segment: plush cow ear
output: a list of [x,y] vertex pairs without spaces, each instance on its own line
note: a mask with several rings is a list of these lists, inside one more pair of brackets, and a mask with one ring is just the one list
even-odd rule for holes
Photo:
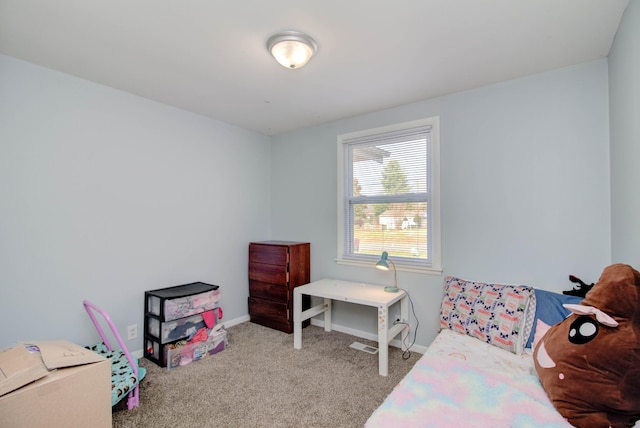
[[597,320],[602,324],[611,327],[618,327],[618,322],[604,312],[594,307],[585,305],[569,304],[563,304],[564,307],[568,309],[573,313],[579,315],[595,315]]

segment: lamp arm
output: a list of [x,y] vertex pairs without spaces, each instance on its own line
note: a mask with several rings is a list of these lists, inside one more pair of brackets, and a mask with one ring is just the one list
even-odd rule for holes
[[388,259],[386,260],[391,263],[393,267],[394,273],[394,286],[397,290],[397,272],[395,264],[392,260]]

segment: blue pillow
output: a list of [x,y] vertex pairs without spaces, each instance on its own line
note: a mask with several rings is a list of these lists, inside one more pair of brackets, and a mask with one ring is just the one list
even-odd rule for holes
[[536,298],[536,306],[534,323],[528,340],[525,346],[527,348],[531,348],[535,334],[538,319],[550,326],[559,323],[572,313],[561,305],[566,304],[577,304],[583,300],[582,297],[566,295],[558,293],[543,290],[535,288],[534,290]]

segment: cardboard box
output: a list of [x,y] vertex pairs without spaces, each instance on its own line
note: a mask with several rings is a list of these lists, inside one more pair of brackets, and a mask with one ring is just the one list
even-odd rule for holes
[[111,365],[110,361],[80,346],[64,341],[55,342],[34,342],[29,345],[20,345],[6,351],[0,352],[0,427],[44,427],[48,428],[67,427],[112,427],[111,406]]
[[39,351],[36,352],[32,347],[22,346],[18,346],[0,353],[0,396],[6,394],[43,377],[50,374],[42,359]]

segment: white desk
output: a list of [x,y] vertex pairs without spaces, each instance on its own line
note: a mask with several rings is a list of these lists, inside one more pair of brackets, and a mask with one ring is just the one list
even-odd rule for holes
[[[400,290],[396,293],[385,292],[383,286],[373,285],[347,281],[324,279],[294,288],[294,349],[302,349],[302,322],[323,312],[325,332],[331,331],[331,310],[332,300],[336,300],[374,307],[378,308],[379,375],[388,376],[388,343],[401,332],[403,343],[408,334],[408,327],[404,324],[388,325],[394,323],[389,318],[389,306],[399,301],[401,306],[401,319],[403,323],[408,323],[408,296],[405,291]],[[302,294],[324,298],[324,302],[302,312]]]

